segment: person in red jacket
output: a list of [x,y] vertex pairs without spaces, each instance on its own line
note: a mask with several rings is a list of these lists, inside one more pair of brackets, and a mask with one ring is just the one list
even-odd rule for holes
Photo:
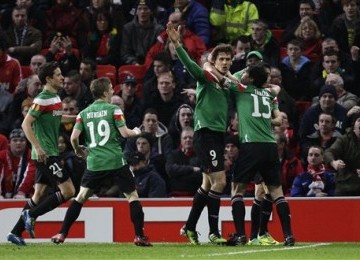
[[[174,12],[169,15],[168,21],[174,24],[176,30],[181,24],[181,31],[182,41],[184,46],[187,50],[191,58],[198,62],[200,64],[201,55],[207,50],[207,48],[203,40],[193,32],[186,27],[186,21],[183,16],[180,12]],[[164,50],[167,45],[168,37],[165,30],[157,38],[157,43],[153,44],[147,53],[144,64],[147,70],[149,69],[152,63],[155,56],[160,52]]]
[[0,151],[0,199],[7,198],[23,199],[30,196],[33,192],[33,187],[35,180],[35,163],[31,160],[30,151],[27,147],[27,141],[24,132],[20,129],[15,129],[10,133],[9,148]]

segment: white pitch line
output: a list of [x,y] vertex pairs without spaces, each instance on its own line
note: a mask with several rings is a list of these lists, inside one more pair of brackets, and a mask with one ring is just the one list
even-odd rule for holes
[[295,250],[307,248],[323,246],[331,245],[331,243],[319,243],[317,244],[316,244],[300,246],[286,247],[269,249],[255,250],[251,250],[241,251],[222,253],[218,253],[202,255],[181,255],[181,257],[196,257],[209,256],[207,257],[220,256],[232,255],[247,254],[258,253],[265,252],[278,251]]

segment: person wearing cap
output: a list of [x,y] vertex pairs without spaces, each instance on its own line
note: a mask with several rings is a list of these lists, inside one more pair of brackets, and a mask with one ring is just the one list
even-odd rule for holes
[[27,141],[24,132],[19,128],[12,130],[9,136],[9,145],[8,149],[0,150],[0,199],[6,198],[23,199],[32,195],[33,191],[33,186],[35,182],[35,170],[36,170],[34,162],[31,158],[30,149],[27,148]]
[[123,99],[124,103],[124,110],[123,110],[125,117],[127,120],[127,125],[131,128],[139,126],[141,123],[143,107],[143,104],[140,98],[136,95],[137,89],[137,82],[135,78],[132,74],[127,74],[124,78],[120,84],[121,91],[117,94]]
[[155,42],[157,37],[164,29],[163,25],[158,24],[154,16],[154,13],[156,9],[155,1],[149,0],[138,0],[135,5],[136,9],[136,14],[131,22],[125,24],[122,33],[122,43],[120,49],[120,58],[122,64],[143,64],[145,60],[146,53]]
[[125,154],[125,158],[126,158],[132,172],[134,173],[136,185],[136,188],[140,198],[163,198],[167,197],[166,184],[162,177],[157,173],[153,165],[148,164],[144,154],[138,151],[133,153]]
[[[119,180],[117,183],[127,199],[129,203],[130,213],[135,231],[135,236],[134,243],[138,246],[151,246],[148,238],[144,236],[143,230],[144,222],[144,215],[140,201],[137,193],[133,176],[125,160],[120,143],[119,136],[126,138],[139,135],[141,132],[139,128],[130,129],[126,126],[126,122],[123,113],[119,107],[110,103],[111,98],[114,92],[110,79],[106,77],[103,77],[92,81],[90,88],[92,94],[95,100],[90,106],[80,112],[77,117],[75,126],[71,136],[71,144],[77,156],[84,158],[86,157],[87,167],[81,181],[80,191],[69,207],[66,214],[63,224],[59,233],[53,236],[51,240],[54,244],[59,244],[64,242],[72,225],[78,217],[84,204],[93,193],[102,186],[102,181],[115,180]],[[79,138],[82,132],[85,136],[85,142],[88,148],[83,147],[79,143]]]
[[352,115],[352,124],[351,131],[349,131],[342,136],[338,138],[332,146],[325,151],[324,161],[327,165],[332,167],[336,171],[335,176],[336,183],[335,192],[335,196],[360,196],[360,113]]
[[303,141],[309,135],[315,133],[318,128],[318,120],[320,113],[324,112],[332,115],[336,118],[335,129],[338,130],[342,135],[344,132],[348,125],[347,109],[336,103],[337,97],[336,88],[332,85],[323,85],[320,90],[319,95],[319,104],[313,106],[307,109],[304,114],[301,122],[299,130],[300,137]]

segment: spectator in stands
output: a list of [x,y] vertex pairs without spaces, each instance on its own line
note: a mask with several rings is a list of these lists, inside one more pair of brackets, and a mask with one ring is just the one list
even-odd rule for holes
[[35,172],[36,168],[34,163],[31,159],[31,155],[30,150],[27,146],[27,141],[24,133],[20,128],[12,130],[9,136],[9,148],[0,151],[0,199],[7,198],[23,199],[32,195],[33,191],[33,186],[35,182]]
[[288,115],[284,112],[280,112],[282,119],[281,125],[273,127],[274,134],[281,134],[285,135],[287,141],[286,143],[286,147],[288,151],[296,156],[300,155],[300,147],[298,141],[297,132],[290,124]]
[[35,54],[35,55],[31,57],[30,64],[30,69],[32,73],[37,75],[38,73],[39,68],[41,65],[46,63],[46,57],[44,55],[40,54]]
[[6,30],[6,34],[8,38],[8,42],[9,46],[8,50],[8,54],[17,59],[18,59],[21,65],[29,65],[31,57],[36,54],[39,53],[42,47],[42,36],[40,30],[37,29],[28,24],[27,11],[26,7],[15,7],[12,12],[12,22],[8,29]]
[[[181,12],[175,12],[170,14],[169,18],[169,22],[173,23],[176,29],[181,26],[182,41],[189,54],[195,61],[200,62],[201,56],[206,49],[206,46],[202,39],[186,27],[186,21],[183,16]],[[168,37],[165,30],[158,36],[156,43],[152,45],[148,52],[147,52],[144,65],[145,65],[147,70],[149,69],[152,63],[155,56],[167,47],[168,43]]]
[[303,171],[303,167],[300,159],[298,158],[287,149],[287,140],[286,136],[282,133],[279,133],[275,134],[275,139],[277,143],[277,148],[279,157],[281,164],[282,187],[284,194],[285,195],[289,195],[293,181],[297,175],[298,175]]
[[[82,54],[85,49],[87,42],[87,34],[89,30],[89,26],[85,18],[83,10],[81,10],[74,6],[71,0],[56,0],[56,3],[50,9],[46,11],[46,30],[44,39],[44,48],[50,48],[53,40],[56,39],[55,36],[60,36],[66,38],[66,44],[78,49]],[[63,69],[60,70],[64,73]]]
[[135,152],[131,153],[125,154],[126,160],[128,161],[130,168],[134,174],[135,178],[136,185],[136,189],[138,193],[140,198],[163,198],[167,197],[166,185],[165,182],[152,166],[147,164],[145,157],[141,152]]
[[52,38],[49,49],[47,50],[46,57],[47,62],[56,61],[59,63],[59,66],[63,74],[65,74],[72,70],[78,70],[80,62],[78,50],[73,49],[71,40],[69,36],[65,36],[60,33]]
[[271,67],[270,72],[270,83],[276,85],[280,87],[280,91],[277,96],[278,102],[279,110],[287,115],[286,118],[288,122],[290,127],[294,129],[297,132],[299,126],[298,119],[298,114],[296,110],[296,106],[295,99],[289,95],[289,94],[285,89],[283,85],[282,76],[281,70],[279,68],[275,67]]
[[[80,111],[77,104],[77,100],[74,98],[70,96],[66,96],[62,101],[63,114],[66,115],[77,115],[79,112]],[[67,135],[68,138],[70,138],[75,122],[68,122],[60,125],[60,133]],[[69,150],[71,147],[70,145]]]
[[340,75],[343,79],[345,89],[351,89],[354,81],[354,77],[353,72],[342,67],[340,56],[339,52],[333,50],[329,50],[324,52],[322,58],[322,67],[315,67],[312,73],[311,78],[311,92],[312,96],[316,95],[320,89],[321,86],[325,84],[325,80],[328,74],[333,73]]
[[[7,37],[4,32],[0,31],[0,72],[1,70],[0,77],[0,91],[5,91],[1,96],[6,95],[6,92],[13,94],[17,86],[21,80],[21,69],[19,61],[17,59],[13,58],[7,53],[8,47]],[[4,100],[1,100],[1,105],[0,107],[4,106]],[[1,110],[0,108],[0,112],[2,112]]]
[[338,138],[335,142],[325,153],[324,159],[326,164],[332,167],[337,171],[336,175],[336,183],[335,196],[360,196],[360,113],[353,116],[352,125],[351,131],[347,132],[342,136]]
[[335,177],[334,173],[326,169],[323,162],[324,155],[324,151],[320,146],[312,145],[309,149],[307,156],[307,161],[308,163],[307,170],[296,177],[293,183],[291,190],[291,197],[317,197],[334,196],[335,192]]
[[[11,2],[15,2],[16,6],[14,8],[18,7],[27,9],[26,10],[28,19],[28,24],[33,27],[39,30],[43,33],[45,30],[46,23],[45,22],[45,16],[43,11],[40,7],[38,1],[34,0],[17,0]],[[6,10],[2,10],[1,20],[1,24],[3,29],[6,30],[8,29],[11,23],[12,17],[12,13],[13,9],[11,8]]]
[[251,40],[252,49],[258,51],[262,54],[264,61],[273,66],[278,66],[280,54],[280,50],[279,46],[277,42],[272,35],[272,34],[268,27],[267,23],[261,20],[257,20],[252,23],[252,42]]
[[244,1],[232,0],[228,1],[220,0],[212,1],[212,7],[210,11],[210,23],[213,27],[215,39],[212,40],[218,43],[220,42],[225,43],[230,43],[234,41],[238,36],[243,35],[251,35],[251,26],[252,22],[259,19],[258,11],[256,6],[253,2],[249,1]]
[[337,42],[339,44],[339,48],[349,54],[352,46],[359,46],[360,42],[360,18],[358,0],[342,0],[341,3],[344,13],[338,16],[333,22],[330,30],[330,34]]
[[95,79],[96,77],[96,62],[93,60],[89,58],[85,58],[81,60],[79,72],[81,76],[81,80],[83,84],[85,84],[89,89],[91,81]]
[[155,109],[158,113],[158,120],[166,126],[169,126],[171,119],[176,112],[179,107],[184,103],[185,103],[183,97],[175,94],[175,80],[173,74],[170,72],[162,72],[157,78],[157,87],[158,91],[156,96],[144,97],[144,109],[151,108]]
[[120,1],[120,3],[115,4],[115,1],[105,0],[91,0],[89,5],[85,7],[85,15],[90,26],[90,30],[94,30],[96,27],[97,14],[100,12],[104,12],[108,13],[108,19],[114,20],[113,21],[114,28],[116,28],[118,32],[122,31],[122,29],[127,20],[124,13],[125,9],[124,9],[123,5],[125,1]]
[[[236,135],[229,135],[225,138],[225,142],[224,155],[227,166],[226,173],[226,185],[223,192],[224,195],[231,196],[231,182],[235,165],[234,163],[235,163],[239,156],[239,148],[240,146],[239,137],[236,133]],[[247,197],[250,196],[254,194],[254,182],[252,182],[247,185],[245,196]],[[238,127],[238,123],[236,121],[236,128]]]
[[312,64],[310,60],[306,57],[302,55],[302,42],[297,39],[292,39],[287,45],[287,56],[283,58],[280,64],[280,68],[282,77],[282,81],[284,89],[288,92],[291,97],[297,101],[302,100],[311,101],[310,88],[310,76]]
[[348,124],[347,112],[345,108],[340,105],[336,103],[337,96],[335,87],[331,85],[323,85],[320,90],[319,95],[319,104],[311,107],[304,113],[301,123],[300,128],[300,139],[305,140],[306,136],[310,135],[316,132],[318,128],[318,123],[319,115],[323,112],[328,113],[332,115],[336,118],[335,129],[343,134]]
[[143,94],[142,96],[143,98],[152,96],[156,95],[157,91],[157,78],[161,73],[165,72],[169,72],[171,69],[171,63],[172,63],[170,54],[165,51],[161,51],[163,52],[160,52],[154,57],[152,65],[148,71],[146,73],[144,77]]
[[296,30],[294,34],[295,34],[296,38],[302,40],[302,54],[308,58],[313,62],[319,61],[321,58],[321,44],[322,40],[321,37],[321,33],[316,23],[312,19],[307,17],[308,18],[303,18],[300,24]]
[[121,60],[122,64],[137,64],[139,65],[144,63],[146,54],[152,45],[156,42],[156,38],[164,29],[162,25],[158,24],[154,16],[156,6],[153,1],[147,0],[138,0],[136,3],[136,15],[132,21],[124,25],[122,33],[121,56]]
[[114,28],[112,18],[109,13],[104,11],[100,11],[95,14],[95,18],[96,27],[90,31],[90,35],[88,41],[88,50],[86,56],[92,58],[90,59],[96,60],[97,64],[110,64],[116,66],[120,64],[119,58],[120,54],[120,34],[117,28]]
[[136,95],[137,89],[137,82],[135,78],[131,75],[126,75],[120,84],[121,91],[117,94],[123,99],[124,107],[123,111],[126,119],[127,125],[131,128],[138,127],[141,123],[142,120],[143,104],[140,98]]
[[[153,164],[157,170],[158,173],[162,176],[166,182],[167,176],[165,169],[166,158],[172,150],[172,141],[171,137],[168,133],[167,127],[162,124],[158,119],[158,115],[156,110],[150,108],[144,111],[142,124],[140,127],[142,133],[149,133],[152,137],[152,144],[151,159]],[[125,147],[124,152],[132,152],[136,150],[136,139],[132,138],[131,139],[127,139]]]
[[178,11],[181,12],[186,21],[186,27],[193,32],[202,39],[204,43],[208,46],[211,44],[210,34],[211,30],[209,19],[209,12],[206,7],[199,3],[195,0],[175,0],[174,3],[173,8],[170,9],[170,12]]
[[[111,98],[111,102],[109,103],[117,105],[123,112],[125,108],[125,104],[124,101],[121,97],[117,95],[113,95]],[[129,125],[128,123],[127,121],[127,125]]]
[[193,127],[194,123],[194,118],[193,120],[194,113],[193,109],[190,105],[186,104],[182,104],[177,110],[175,114],[173,116],[170,122],[169,128],[168,128],[170,136],[172,137],[173,144],[173,148],[175,149],[179,147],[181,143],[180,144],[181,139],[180,137],[182,130],[189,127]]
[[169,177],[170,196],[175,197],[193,197],[196,192],[200,186],[202,182],[202,173],[199,162],[193,149],[193,138],[194,132],[191,127],[184,127],[181,132],[181,143],[179,147],[172,151],[167,160],[166,165],[166,170]]
[[295,33],[296,30],[304,19],[309,18],[311,18],[316,23],[322,34],[327,34],[327,27],[325,21],[316,15],[315,5],[313,0],[300,0],[299,3],[299,15],[288,23],[282,36],[282,40],[285,44],[286,43],[295,38],[296,38]]
[[66,97],[71,97],[77,101],[77,103],[79,110],[80,111],[87,107],[89,104],[93,102],[93,98],[89,88],[88,88],[82,83],[81,78],[81,77],[78,71],[73,70],[73,71],[68,72],[65,76],[64,81],[64,86],[60,91],[60,97],[62,100]]
[[250,52],[251,48],[251,38],[250,36],[240,35],[239,37],[234,40],[233,40],[232,44],[234,51],[234,55],[230,69],[230,73],[234,73],[243,69],[246,67],[246,54]]
[[301,139],[301,157],[305,164],[309,148],[313,145],[316,145],[320,147],[325,151],[330,147],[341,134],[335,127],[336,120],[332,114],[324,113],[320,113],[318,121],[318,130],[311,134],[306,136],[305,139]]
[[40,93],[43,87],[37,75],[32,73],[28,78],[23,80],[18,86],[12,102],[9,107],[9,112],[7,115],[9,124],[12,125],[11,129],[15,127],[17,128],[21,128],[21,124],[23,119],[22,110],[22,104],[24,100],[28,100],[31,104],[33,99]]
[[[341,76],[337,74],[333,73],[331,73],[327,75],[325,82],[325,84],[335,86],[337,95],[337,103],[342,106],[348,111],[359,103],[359,98],[355,95],[350,92],[346,91],[344,88],[344,82]],[[312,103],[313,105],[318,104],[319,100],[319,96],[313,98]]]

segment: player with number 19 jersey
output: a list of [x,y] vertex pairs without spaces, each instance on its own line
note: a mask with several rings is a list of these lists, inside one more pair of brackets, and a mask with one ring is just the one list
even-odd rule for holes
[[104,101],[95,101],[95,102],[83,110],[78,114],[74,128],[78,129],[84,133],[87,147],[91,148],[87,157],[87,169],[91,171],[99,171],[119,169],[120,168],[127,164],[123,156],[123,152],[120,143],[120,134],[118,128],[126,125],[124,115],[119,107]]

